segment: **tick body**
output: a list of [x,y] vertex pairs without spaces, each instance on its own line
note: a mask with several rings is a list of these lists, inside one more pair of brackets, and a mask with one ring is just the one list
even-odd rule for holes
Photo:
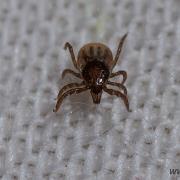
[[[59,92],[57,98],[57,102],[55,107],[52,111],[57,112],[64,98],[69,95],[73,94],[77,94],[87,90],[91,90],[90,91],[94,104],[100,104],[101,96],[103,91],[111,95],[114,95],[122,98],[127,109],[129,112],[129,104],[127,94],[127,90],[124,84],[127,78],[127,73],[124,71],[119,71],[112,73],[113,69],[117,62],[121,53],[122,47],[127,35],[126,33],[121,39],[118,47],[117,52],[114,58],[110,49],[106,45],[99,43],[89,43],[84,45],[80,50],[77,57],[77,61],[74,53],[73,48],[70,43],[67,42],[64,47],[66,50],[68,47],[71,57],[72,61],[74,65],[78,72],[76,72],[70,69],[65,69],[62,74],[62,78],[67,74],[71,74],[83,81],[80,83],[71,83],[64,86]],[[119,75],[121,75],[123,78],[122,82],[120,83],[109,81],[109,79]],[[112,89],[105,87],[108,85],[115,86],[119,88],[119,90]]]

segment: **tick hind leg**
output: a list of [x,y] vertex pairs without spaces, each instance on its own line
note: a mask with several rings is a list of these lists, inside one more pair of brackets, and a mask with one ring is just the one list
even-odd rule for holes
[[128,111],[130,111],[129,108],[129,104],[127,96],[122,93],[119,91],[117,91],[113,89],[111,89],[104,87],[103,90],[107,93],[111,95],[115,95],[122,98],[122,100],[123,100],[126,107]]
[[114,67],[116,64],[118,60],[121,53],[124,42],[127,36],[127,32],[121,39],[119,43],[117,51],[114,59],[112,68],[114,68]]
[[116,76],[121,75],[123,76],[123,82],[122,80],[121,84],[124,84],[127,78],[127,74],[126,71],[118,71],[114,73],[111,73],[110,78],[112,78]]
[[[62,88],[59,92],[57,102],[54,109],[53,108],[53,112],[57,112],[61,105],[63,100],[65,100],[63,99],[69,95],[76,94],[77,94],[82,92],[88,89],[87,88],[86,86],[81,84],[76,84],[75,86],[75,82],[73,86],[69,86],[67,85],[63,87],[65,88]],[[70,87],[69,88],[69,89],[66,88]]]
[[64,46],[65,51],[68,47],[70,53],[73,64],[75,68],[79,70],[78,68],[76,59],[74,53],[72,45],[68,42],[66,42]]
[[81,75],[79,73],[72,71],[74,70],[69,69],[65,69],[62,73],[62,78],[64,78],[66,74],[71,74],[75,76],[76,77],[81,79]]

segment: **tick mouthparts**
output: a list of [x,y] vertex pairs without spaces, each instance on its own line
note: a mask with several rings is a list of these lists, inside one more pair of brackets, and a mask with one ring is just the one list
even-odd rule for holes
[[91,95],[94,103],[97,104],[99,104],[101,99],[102,91],[98,93],[93,93],[95,92],[91,91]]

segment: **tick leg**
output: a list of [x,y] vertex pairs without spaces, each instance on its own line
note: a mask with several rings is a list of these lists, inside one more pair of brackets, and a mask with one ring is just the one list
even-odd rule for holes
[[79,70],[78,68],[76,59],[74,53],[72,45],[68,42],[66,42],[64,46],[65,51],[68,47],[70,53],[73,64],[75,68]]
[[77,83],[71,83],[66,85],[61,89],[60,90],[56,99],[60,99],[58,98],[66,91],[73,88],[78,88],[82,86],[84,86],[84,82],[80,83],[81,84]]
[[117,90],[110,89],[106,87],[104,87],[103,90],[107,93],[111,95],[115,95],[122,98],[126,107],[128,111],[130,111],[129,108],[129,104],[127,96],[120,92],[121,91],[115,91]]
[[127,36],[127,32],[121,39],[119,43],[118,47],[115,58],[114,59],[113,65],[112,68],[113,69],[117,62],[121,53],[121,52],[123,45],[124,42]]
[[65,97],[69,96],[67,95],[77,94],[82,92],[88,89],[87,88],[84,84],[84,86],[80,87],[73,88],[68,90],[65,92],[60,94],[60,96],[59,96],[56,104],[54,110],[53,108],[53,112],[57,112],[60,107],[61,104]]
[[109,81],[107,81],[107,84],[114,86],[116,86],[123,90],[125,95],[127,96],[127,90],[125,86],[123,84]]
[[116,76],[121,75],[123,76],[123,82],[122,80],[121,84],[124,84],[127,78],[127,74],[126,71],[118,71],[114,73],[111,73],[110,78],[112,78]]
[[70,69],[65,69],[62,73],[62,78],[64,78],[66,74],[69,74],[67,73],[74,75],[76,77],[81,79],[81,75],[78,73],[77,73]]

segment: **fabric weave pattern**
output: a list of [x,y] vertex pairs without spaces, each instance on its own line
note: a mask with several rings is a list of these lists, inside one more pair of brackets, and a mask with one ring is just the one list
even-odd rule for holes
[[[170,169],[180,169],[180,41],[180,0],[174,0],[110,0],[88,0],[84,1],[80,0],[75,1],[71,0],[0,0],[0,179],[5,180],[17,179],[24,180],[106,180],[170,180],[177,179],[178,175],[170,175]],[[89,42],[98,42],[105,43],[115,54],[120,38],[128,31],[128,36],[121,56],[114,70],[127,70],[128,78],[125,84],[127,86],[131,112],[127,112],[122,100],[114,96],[110,96],[104,93],[100,105],[94,105],[89,92],[66,98],[57,114],[52,112],[58,91],[63,85],[72,82],[80,82],[75,77],[67,76],[62,80],[60,76],[64,68],[74,68],[68,51],[63,51],[64,42],[69,42],[73,45],[76,56],[80,47]],[[117,82],[121,80],[115,78]]]

